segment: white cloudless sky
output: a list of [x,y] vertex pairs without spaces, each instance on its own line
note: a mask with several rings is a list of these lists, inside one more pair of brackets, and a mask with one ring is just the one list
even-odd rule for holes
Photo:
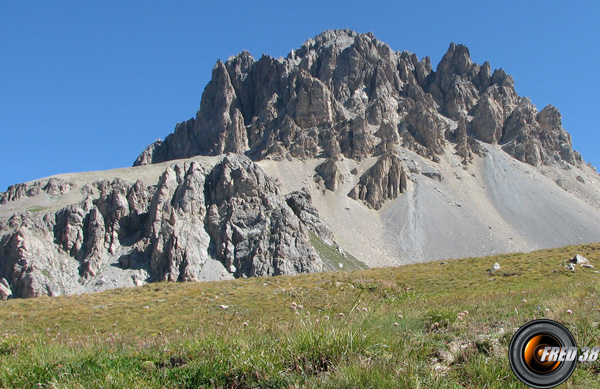
[[361,32],[370,32],[393,49],[411,51],[419,57],[430,56],[435,67],[452,42],[467,44],[474,62],[490,61],[492,68],[503,68],[514,77],[517,93],[529,97],[540,110],[548,104],[555,105],[562,113],[563,125],[572,136],[574,148],[595,166],[600,166],[600,109],[600,2],[530,1],[525,2],[445,1],[344,2],[298,1],[231,2],[165,1],[126,2],[120,1],[34,1],[20,2],[2,1],[0,5],[0,192],[10,185],[60,173],[107,169],[130,166],[146,145],[172,132],[176,123],[193,117],[199,106],[201,95],[217,59],[223,60],[246,49],[257,59],[264,53],[276,57],[283,56],[326,29],[349,28]]

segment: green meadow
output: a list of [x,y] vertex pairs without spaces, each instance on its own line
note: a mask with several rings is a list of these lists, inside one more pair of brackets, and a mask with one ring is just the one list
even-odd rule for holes
[[[337,272],[201,283],[160,283],[93,294],[0,301],[0,387],[85,388],[318,388],[524,388],[511,371],[506,352],[515,329],[533,319],[550,318],[568,326],[580,346],[600,346],[599,309],[600,243],[526,253],[432,262],[391,268],[351,270],[350,262]],[[580,363],[564,387],[599,387],[600,363]],[[596,268],[576,267],[575,273],[565,268],[566,261],[577,253],[587,257]],[[491,270],[495,261],[501,265],[500,271]]]

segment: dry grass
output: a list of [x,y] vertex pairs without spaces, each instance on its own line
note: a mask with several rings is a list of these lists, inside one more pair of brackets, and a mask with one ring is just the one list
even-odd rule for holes
[[[291,386],[320,387],[360,386],[383,387],[439,387],[454,386],[477,387],[521,387],[509,368],[506,353],[514,329],[532,319],[546,317],[560,321],[570,328],[580,345],[600,345],[598,288],[600,276],[595,270],[578,267],[575,273],[565,270],[563,262],[578,252],[596,264],[600,264],[600,243],[528,253],[427,263],[401,267],[203,283],[164,283],[87,295],[7,301],[0,305],[0,386],[93,387],[286,387]],[[566,387],[597,387],[598,364],[580,366]],[[501,271],[489,271],[495,261],[501,263]],[[468,311],[463,320],[458,319],[458,313]]]

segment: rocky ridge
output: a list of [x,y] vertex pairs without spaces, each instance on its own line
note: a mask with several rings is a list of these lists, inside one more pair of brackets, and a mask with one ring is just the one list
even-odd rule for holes
[[307,41],[297,50],[290,52],[286,58],[273,58],[264,54],[258,61],[245,51],[214,66],[211,80],[204,90],[199,110],[194,118],[178,124],[166,139],[148,146],[134,163],[140,165],[199,155],[217,155],[229,152],[243,153],[255,160],[266,158],[293,158],[304,159],[320,157],[336,159],[343,157],[359,160],[393,150],[398,146],[403,146],[435,161],[449,145],[468,163],[473,153],[479,153],[478,143],[500,144],[506,152],[523,162],[533,165],[580,165],[582,156],[572,150],[570,137],[561,125],[561,115],[555,107],[549,106],[538,112],[528,99],[519,97],[515,91],[513,79],[501,69],[493,70],[488,62],[481,65],[472,62],[466,46],[452,44],[434,71],[428,57],[419,60],[410,52],[396,52],[369,33],[359,34],[349,30],[335,30],[325,32]]
[[[310,231],[329,245],[335,245],[332,232],[319,218],[318,212],[310,203],[310,195],[302,191],[284,195],[276,182],[245,156],[229,154],[213,167],[193,161],[183,161],[166,168],[157,183],[149,185],[139,180],[132,183],[120,179],[99,181],[79,189],[86,199],[53,212],[22,212],[0,221],[0,297],[33,297],[77,292],[90,285],[101,285],[107,281],[101,276],[109,267],[118,267],[127,280],[114,286],[137,285],[151,281],[194,281],[232,277],[262,276],[322,271],[323,262],[311,243],[308,235]],[[48,187],[43,181],[22,185],[11,193],[31,195],[40,188]]]
[[45,193],[52,196],[64,195],[74,188],[76,185],[57,178],[51,178],[45,181],[36,181],[30,185],[26,183],[13,185],[8,188],[6,192],[0,192],[0,204],[6,204],[9,202],[18,200],[24,197],[34,197],[41,193]]

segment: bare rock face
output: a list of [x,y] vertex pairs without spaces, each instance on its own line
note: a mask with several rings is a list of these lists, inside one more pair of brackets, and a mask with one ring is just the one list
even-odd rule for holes
[[2,237],[0,254],[1,260],[0,277],[7,281],[8,285],[4,285],[5,289],[10,290],[14,297],[36,297],[42,295],[56,296],[62,293],[61,285],[63,276],[67,266],[53,251],[49,251],[50,244],[46,240],[50,235],[44,225],[37,225],[25,217],[18,221],[15,217],[12,221],[13,225],[19,222],[23,224]]
[[1,280],[0,278],[0,301],[5,301],[9,298],[12,297],[12,291],[6,279],[2,278]]
[[452,132],[453,131],[448,132],[450,138],[456,142],[455,148],[456,154],[462,157],[462,164],[467,165],[472,161],[475,155],[483,156],[483,151],[479,142],[473,136],[468,135],[467,124],[467,117],[463,115],[459,118],[456,131]]
[[461,113],[465,113],[471,109],[477,100],[479,91],[475,81],[486,77],[480,73],[489,73],[488,69],[484,69],[472,62],[468,48],[462,45],[455,45],[453,42],[439,64],[433,77],[432,82],[428,89],[436,101],[440,101],[444,113],[449,117],[455,120],[459,118]]
[[438,117],[436,111],[431,107],[419,102],[407,114],[405,120],[401,125],[403,129],[401,134],[404,140],[404,146],[415,151],[421,155],[436,160],[438,155],[442,154],[445,144],[445,132],[446,128],[443,123]]
[[261,169],[246,158],[238,155],[229,154],[213,170],[207,178],[206,188],[208,207],[207,225],[213,248],[217,257],[231,273],[238,277],[243,276],[260,276],[322,271],[322,261],[310,243],[307,229],[282,197],[276,184]]
[[331,159],[327,159],[327,160],[316,167],[315,170],[318,176],[322,179],[326,189],[331,191],[335,191],[339,186],[342,181],[342,175],[340,170],[337,165],[335,160]]
[[335,245],[333,232],[331,230],[319,217],[318,210],[311,204],[311,196],[306,188],[302,188],[301,190],[293,192],[286,197],[286,201],[288,205],[294,213],[310,231],[317,235],[322,240],[327,244],[331,246]]
[[[131,285],[152,281],[195,281],[222,276],[222,272],[236,277],[272,275],[322,271],[323,263],[310,241],[309,230],[328,244],[337,247],[330,229],[321,221],[308,193],[301,191],[284,196],[275,182],[247,157],[229,153],[214,168],[192,161],[181,162],[167,168],[154,186],[139,181],[132,183],[119,179],[96,182],[81,189],[84,200],[50,213],[17,213],[7,220],[0,220],[0,299],[71,293],[91,285],[101,285],[108,281],[102,276],[107,269],[120,268],[117,272],[131,271],[133,275],[125,277]],[[219,271],[217,275],[206,274],[209,271]]]
[[554,106],[548,106],[538,113],[535,108],[528,99],[523,99],[518,106],[508,117],[505,123],[502,140],[504,150],[518,159],[532,165],[548,164],[564,162],[576,165],[582,164],[582,159],[578,152],[573,151],[569,134],[561,127],[561,115]]
[[[539,124],[541,129],[540,138],[543,147],[551,159],[555,161],[564,161],[573,165],[581,165],[583,162],[581,155],[572,149],[572,144],[570,135],[562,128],[561,115],[557,108],[551,105],[549,105],[537,114],[536,119]],[[549,163],[547,160],[542,163]]]
[[471,130],[474,136],[484,142],[494,144],[498,143],[502,136],[502,132],[503,124],[505,119],[502,107],[498,101],[486,93],[479,100],[476,106],[473,108],[471,113],[474,117],[471,123]]
[[145,253],[145,257],[149,259],[149,269],[156,279],[162,281],[197,281],[200,276],[202,267],[209,258],[208,251],[210,239],[204,227],[206,214],[206,206],[204,190],[207,169],[196,162],[179,164],[169,168],[164,172],[159,181],[156,192],[149,205],[146,235],[136,246],[137,251]]
[[399,143],[400,138],[399,135],[398,130],[394,124],[387,121],[383,121],[375,134],[375,136],[381,139],[381,141],[378,147],[378,150],[380,153],[391,152],[394,150],[395,145]]
[[[504,150],[520,160],[532,164],[581,164],[581,157],[572,150],[568,135],[561,126],[558,111],[547,111],[538,118],[534,107],[515,93],[513,79],[501,69],[493,70],[488,62],[480,65],[473,62],[467,47],[452,43],[434,72],[428,56],[419,61],[413,53],[396,52],[370,34],[358,34],[349,30],[334,30],[325,32],[305,42],[300,49],[292,51],[285,59],[277,59],[264,55],[257,61],[246,51],[215,65],[210,83],[206,86],[196,117],[177,125],[173,134],[148,146],[133,164],[140,165],[199,155],[216,155],[229,152],[244,153],[255,160],[291,158],[305,159],[319,157],[363,159],[391,151],[401,144],[436,162],[450,141],[467,164],[476,153],[477,141],[505,146]],[[460,121],[464,121],[466,132],[456,127]]]
[[[342,154],[347,157],[358,159],[366,158],[376,152],[384,152],[400,140],[384,129],[379,135],[374,134],[382,122],[396,129],[401,111],[398,100],[427,99],[422,85],[431,71],[429,60],[418,61],[415,55],[408,53],[396,53],[370,34],[360,34],[347,30],[326,32],[304,43],[300,49],[290,53],[286,59],[275,59],[265,55],[256,61],[246,51],[215,66],[212,79],[204,91],[200,108],[195,118],[177,125],[175,132],[166,139],[150,145],[136,160],[135,165],[153,163],[200,154],[214,155],[230,151],[246,154],[255,159],[289,157],[303,159],[321,156],[336,158]],[[374,149],[384,139],[383,151]]]
[[407,190],[407,174],[404,169],[401,160],[397,155],[390,153],[386,153],[380,157],[378,161],[366,172],[362,175],[358,183],[347,196],[357,200],[363,200],[367,206],[379,210],[387,199],[394,199]]

